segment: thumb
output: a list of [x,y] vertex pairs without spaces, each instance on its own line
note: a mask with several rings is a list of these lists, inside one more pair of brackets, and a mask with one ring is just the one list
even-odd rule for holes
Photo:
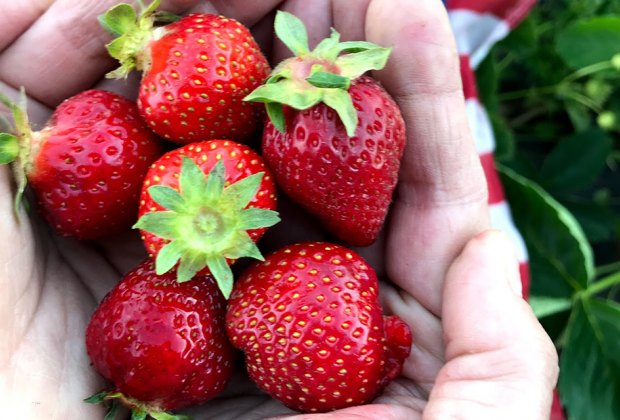
[[446,349],[446,363],[439,373],[423,418],[458,418],[548,419],[558,372],[558,357],[552,342],[537,320],[527,302],[522,299],[517,259],[508,238],[498,231],[488,231],[472,239],[452,265],[448,273],[443,294],[442,319]]

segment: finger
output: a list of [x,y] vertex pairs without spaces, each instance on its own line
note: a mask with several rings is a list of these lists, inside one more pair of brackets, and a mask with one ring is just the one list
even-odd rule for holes
[[468,239],[488,226],[486,183],[467,121],[459,69],[459,61],[446,12],[439,0],[423,0],[412,2],[405,0],[373,0],[368,8],[366,24],[368,41],[393,48],[392,54],[385,69],[375,74],[399,104],[407,126],[407,144],[403,157],[398,189],[394,197],[386,264],[390,278],[437,316],[441,310],[441,292],[447,267],[460,251]]
[[[117,2],[113,0],[94,0],[84,1],[58,0],[0,56],[0,79],[14,87],[25,86],[31,96],[50,106],[55,106],[62,100],[80,91],[90,87],[116,65],[105,50],[105,44],[111,40],[111,36],[105,32],[96,18]],[[183,13],[193,7],[195,11],[217,11],[209,2],[199,2],[199,0],[167,0],[162,3],[161,10],[166,10],[176,13]],[[249,20],[258,19],[278,2],[274,0],[265,2],[239,1],[239,10],[243,10],[243,18]]]
[[30,0],[14,0],[9,2],[5,0],[0,11],[0,28],[2,28],[2,32],[0,35],[0,51],[4,50],[11,43],[24,31],[43,14],[54,0],[40,0],[36,1]]
[[426,418],[450,418],[457,415],[470,418],[507,418],[548,419],[553,391],[558,376],[558,360],[555,348],[529,306],[522,298],[517,258],[508,237],[496,231],[488,231],[471,240],[449,271],[444,292],[443,322],[446,345],[446,364],[439,373],[425,413]]

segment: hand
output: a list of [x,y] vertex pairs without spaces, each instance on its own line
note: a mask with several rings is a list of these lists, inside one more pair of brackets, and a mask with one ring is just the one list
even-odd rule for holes
[[[517,290],[519,270],[504,236],[488,230],[486,185],[466,119],[454,43],[443,7],[439,0],[336,0],[316,2],[267,0],[260,2],[241,0],[167,0],[161,8],[182,14],[188,10],[217,11],[252,26],[257,38],[276,61],[288,55],[282,44],[272,41],[272,9],[279,6],[298,15],[308,25],[312,43],[329,34],[330,25],[339,30],[344,39],[364,39],[395,48],[387,68],[375,75],[402,107],[409,134],[399,184],[384,237],[378,244],[361,251],[385,280],[382,291],[385,309],[402,317],[413,330],[414,346],[401,376],[373,404],[305,418],[431,419],[444,418],[547,418],[557,374],[557,356],[552,344]],[[105,385],[89,364],[84,347],[84,329],[97,302],[145,253],[135,232],[95,243],[82,243],[53,236],[39,219],[23,214],[18,224],[13,215],[10,172],[2,167],[0,187],[0,233],[1,293],[0,405],[7,417],[66,419],[103,417],[102,410],[81,401]],[[29,110],[33,122],[44,123],[55,104],[85,88],[95,87],[135,94],[135,77],[126,83],[102,81],[103,75],[115,66],[102,47],[109,40],[94,18],[117,1],[55,1],[44,11],[36,1],[5,7],[0,22],[4,29],[0,37],[0,88],[4,93],[23,85],[30,95]],[[235,378],[225,396],[189,411],[198,418],[256,418],[293,414],[240,378]],[[315,227],[290,217],[265,238],[265,247],[321,236]],[[290,223],[298,227],[291,236]]]

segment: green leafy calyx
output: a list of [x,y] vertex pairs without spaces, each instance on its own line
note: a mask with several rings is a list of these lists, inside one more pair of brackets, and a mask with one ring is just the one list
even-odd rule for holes
[[114,6],[105,13],[99,17],[99,22],[107,31],[117,37],[106,45],[109,54],[120,62],[120,66],[115,70],[106,75],[111,78],[125,78],[133,70],[144,70],[150,66],[150,59],[147,49],[149,42],[162,36],[161,29],[156,26],[174,21],[179,18],[171,13],[157,11],[161,0],[155,0],[147,6],[139,2],[140,8],[139,14],[130,4],[122,3]]
[[351,82],[368,71],[383,69],[391,52],[391,48],[384,48],[366,41],[354,41],[340,42],[340,34],[333,29],[330,37],[321,41],[313,51],[309,49],[307,31],[302,21],[290,13],[278,11],[275,20],[275,32],[279,39],[294,53],[295,57],[285,60],[276,67],[264,85],[259,87],[247,96],[245,100],[265,103],[268,116],[279,131],[285,131],[285,120],[282,106],[285,105],[298,110],[305,110],[322,102],[334,109],[345,126],[348,136],[353,137],[357,124],[357,113],[348,92]]
[[84,399],[84,402],[91,404],[104,404],[107,408],[106,414],[103,420],[115,420],[121,406],[125,406],[131,410],[131,420],[143,420],[150,417],[156,420],[192,420],[191,417],[184,415],[177,415],[166,412],[157,407],[142,403],[119,392],[102,391]]
[[13,119],[13,126],[12,133],[6,132],[0,133],[0,164],[11,164],[16,184],[16,191],[14,203],[15,214],[19,214],[19,209],[22,202],[23,195],[27,182],[27,173],[31,170],[32,164],[32,157],[35,153],[35,149],[39,141],[39,134],[32,131],[27,115],[26,106],[26,94],[23,87],[20,92],[19,102],[15,103],[3,94],[0,94],[0,103],[6,107],[12,115]]
[[247,231],[272,226],[280,220],[276,211],[258,208],[247,208],[259,189],[264,173],[256,173],[227,186],[225,184],[225,167],[220,159],[206,176],[193,160],[183,156],[179,181],[179,190],[160,185],[151,186],[148,191],[152,199],[167,210],[147,213],[140,218],[135,227],[170,241],[158,252],[155,260],[156,272],[161,275],[177,266],[177,280],[181,282],[188,281],[207,266],[225,297],[229,296],[232,289],[233,277],[228,261],[244,257],[251,257],[263,261],[263,256]]

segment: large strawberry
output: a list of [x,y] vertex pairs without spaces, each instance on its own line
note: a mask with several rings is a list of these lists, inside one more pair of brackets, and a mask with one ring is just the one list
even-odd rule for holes
[[210,269],[226,298],[231,293],[233,278],[228,263],[244,256],[263,259],[255,243],[265,233],[265,228],[280,221],[275,210],[277,200],[274,180],[260,156],[247,146],[228,140],[211,140],[187,145],[167,153],[154,163],[145,178],[139,210],[140,218],[136,227],[141,229],[147,250],[156,260],[157,272],[163,274],[177,265],[178,281],[187,281],[206,266]]
[[391,50],[366,42],[339,42],[339,34],[333,30],[331,37],[319,43],[313,51],[309,50],[306,32],[302,22],[287,12],[278,12],[275,23],[276,34],[297,55],[278,64],[266,83],[248,96],[245,100],[265,102],[270,119],[267,123],[263,135],[263,155],[284,192],[320,219],[333,234],[352,245],[364,246],[374,242],[385,220],[397,180],[406,137],[404,122],[397,104],[375,80],[363,75],[366,71],[381,69],[385,64]]
[[127,274],[104,298],[92,316],[86,331],[86,349],[96,370],[115,386],[111,391],[97,394],[87,401],[96,403],[111,400],[120,401],[133,410],[136,418],[145,418],[146,413],[157,419],[171,419],[180,418],[162,412],[204,402],[218,395],[227,385],[232,372],[234,353],[226,337],[224,323],[225,301],[211,276],[198,276],[190,283],[178,283],[172,274],[157,275],[154,270],[154,263],[148,258]]
[[121,67],[110,75],[117,77],[123,77],[134,68],[143,72],[138,101],[140,111],[153,130],[165,138],[182,143],[217,138],[228,138],[244,142],[259,128],[263,115],[262,107],[241,100],[265,80],[271,70],[268,63],[248,29],[234,19],[207,14],[192,14],[164,26],[156,26],[162,14],[156,11],[160,0],[156,0],[138,15],[129,4],[121,4],[114,7],[101,18],[102,25],[119,37],[108,45],[109,53],[121,62]]
[[29,126],[24,105],[18,106],[1,95],[1,100],[13,113],[17,135],[3,134],[0,150],[3,163],[14,162],[14,170],[18,183],[17,203],[19,202],[26,183],[30,184],[37,196],[40,210],[49,223],[59,234],[85,239],[95,239],[127,229],[137,220],[138,201],[143,179],[151,163],[164,153],[163,143],[144,123],[139,114],[135,103],[115,93],[99,90],[88,90],[71,97],[59,105],[44,128],[36,133]]
[[358,254],[344,247],[328,243],[313,242],[290,245],[269,255],[264,262],[257,262],[243,273],[236,283],[229,301],[226,317],[226,328],[233,345],[244,351],[249,375],[260,387],[289,407],[305,412],[321,412],[365,403],[375,398],[392,379],[399,375],[404,360],[410,352],[411,334],[407,325],[395,316],[383,317],[378,298],[378,283],[374,271]]

